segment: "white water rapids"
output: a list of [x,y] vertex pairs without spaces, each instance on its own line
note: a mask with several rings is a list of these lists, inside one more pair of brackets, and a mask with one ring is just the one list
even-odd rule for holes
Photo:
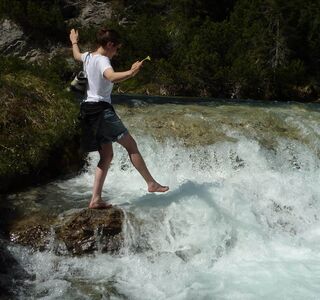
[[[115,156],[105,184],[104,197],[136,217],[126,219],[125,230],[125,245],[119,256],[97,253],[93,256],[75,257],[57,256],[51,252],[33,252],[19,246],[12,246],[10,250],[28,272],[37,275],[29,284],[29,290],[21,289],[20,299],[118,299],[151,300],[219,299],[320,299],[320,122],[320,114],[318,110],[292,105],[260,107],[222,106],[183,107],[183,117],[207,121],[204,136],[212,129],[224,134],[213,142],[207,143],[202,140],[193,142],[197,134],[188,136],[190,142],[185,142],[184,136],[176,138],[187,132],[168,134],[158,134],[143,132],[144,123],[139,126],[137,120],[147,116],[139,110],[129,118],[123,117],[124,123],[136,122],[131,131],[137,138],[139,147],[151,172],[159,182],[171,186],[167,194],[148,194],[143,180],[132,166],[124,150],[117,145],[114,146]],[[86,206],[90,196],[97,155],[93,153],[87,171],[72,179],[53,183],[43,187],[40,205],[60,210]],[[177,106],[153,105],[150,109],[160,114],[159,118],[165,119],[163,111],[172,110],[171,117],[176,123],[182,121],[175,118],[175,111],[182,109]],[[270,114],[275,122],[283,122],[274,129],[271,124],[269,135],[261,131],[252,120],[268,123]],[[25,194],[14,197],[34,200],[40,192],[33,192],[33,196]],[[228,123],[231,118],[238,121]]]

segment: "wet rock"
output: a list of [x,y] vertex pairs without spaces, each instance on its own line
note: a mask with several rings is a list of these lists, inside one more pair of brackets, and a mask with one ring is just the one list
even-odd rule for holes
[[16,232],[12,232],[10,238],[12,242],[17,243],[24,246],[30,246],[34,249],[38,249],[38,250],[42,251],[46,249],[49,243],[50,226],[36,225],[36,226],[28,227],[20,231]]
[[124,214],[121,209],[113,207],[113,208],[105,210],[99,210],[85,209],[70,215],[63,220],[63,224],[55,229],[56,233],[56,238],[64,243],[69,253],[78,255],[86,253],[90,253],[97,251],[113,253],[119,251],[123,242],[122,231],[122,226],[124,219]]
[[35,249],[42,251],[49,248],[51,227],[54,222],[54,219],[41,214],[42,213],[37,212],[37,213],[21,219],[12,224],[10,230],[10,238],[11,242],[19,244],[23,246],[29,246]]
[[111,209],[101,210],[84,209],[80,210],[72,210],[58,216],[55,220],[43,219],[37,223],[34,218],[22,220],[11,229],[10,234],[11,241],[25,246],[29,246],[35,250],[50,250],[61,255],[76,255],[89,254],[97,251],[101,252],[116,253],[121,249],[123,242],[122,226],[124,221],[124,214],[122,210],[113,206]]
[[83,299],[90,299],[94,300],[107,299],[112,299],[127,300],[128,298],[118,290],[117,283],[113,280],[107,280],[92,282],[87,282],[89,281],[78,277],[72,277],[69,279],[73,287],[80,291],[82,296],[83,294]]
[[[302,107],[291,108],[291,112],[285,108],[278,107],[276,108],[258,106],[242,105],[234,105],[234,106],[216,103],[215,106],[203,106],[190,104],[186,106],[173,104],[161,105],[137,106],[116,106],[116,109],[130,130],[141,136],[150,135],[159,141],[163,141],[168,138],[176,139],[182,142],[184,146],[191,147],[196,147],[200,145],[209,145],[221,142],[236,142],[243,137],[256,141],[264,148],[271,150],[277,149],[278,145],[279,139],[289,139],[308,143],[312,142],[307,136],[302,134],[301,130],[295,125],[292,115],[292,111],[295,110],[295,114],[303,116],[305,113]],[[241,161],[235,163],[242,165]]]
[[196,255],[200,253],[201,253],[200,249],[199,249],[195,247],[191,247],[190,249],[186,249],[174,251],[176,252],[174,253],[184,261],[187,262],[193,258]]

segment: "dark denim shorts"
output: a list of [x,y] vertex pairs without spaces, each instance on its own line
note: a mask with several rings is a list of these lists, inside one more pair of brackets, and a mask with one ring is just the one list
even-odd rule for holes
[[82,116],[81,118],[82,128],[82,147],[84,150],[89,152],[94,151],[101,149],[101,145],[114,142],[118,140],[128,133],[128,131],[116,113],[114,109],[110,104],[103,103],[97,102],[99,103],[84,103],[81,108],[81,112]]

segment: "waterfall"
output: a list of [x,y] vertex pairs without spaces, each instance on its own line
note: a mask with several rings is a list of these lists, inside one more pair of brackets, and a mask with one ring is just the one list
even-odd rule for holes
[[[12,246],[11,251],[28,271],[36,275],[31,291],[32,297],[39,299],[140,299],[316,299],[320,292],[320,198],[319,145],[320,139],[319,112],[316,108],[300,105],[222,105],[201,106],[155,105],[138,107],[134,113],[129,108],[118,107],[120,114],[134,136],[153,176],[162,183],[171,186],[167,194],[151,194],[146,192],[146,184],[131,164],[124,149],[114,144],[114,157],[103,192],[103,197],[124,210],[126,222],[123,229],[125,238],[123,250],[115,256],[101,253],[85,257],[60,257],[48,252],[33,252],[19,246]],[[50,200],[42,206],[51,205],[52,210],[87,206],[93,180],[93,172],[98,159],[97,154],[93,153],[86,171],[72,179],[51,183],[46,189],[64,197],[56,203]],[[27,194],[12,196],[16,202]]]

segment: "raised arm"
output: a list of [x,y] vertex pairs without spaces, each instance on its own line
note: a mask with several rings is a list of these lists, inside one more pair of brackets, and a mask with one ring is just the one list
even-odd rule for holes
[[139,71],[143,63],[143,61],[139,62],[140,61],[136,61],[132,66],[130,70],[121,72],[116,72],[111,68],[106,69],[103,74],[105,78],[109,80],[114,83],[117,83],[128,79],[135,76]]
[[70,34],[70,40],[72,44],[72,48],[73,54],[74,59],[78,61],[82,61],[81,57],[82,53],[81,53],[79,48],[78,45],[78,41],[79,35],[77,30],[73,29],[71,29]]

